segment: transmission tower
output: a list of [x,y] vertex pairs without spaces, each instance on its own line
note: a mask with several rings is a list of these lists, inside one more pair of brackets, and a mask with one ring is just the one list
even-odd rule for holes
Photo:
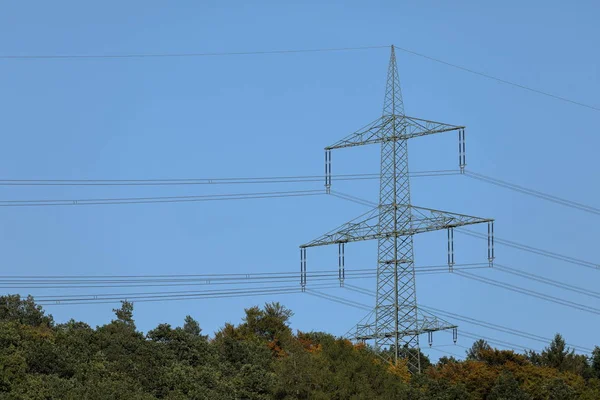
[[410,370],[420,372],[419,336],[427,332],[430,346],[433,332],[452,328],[455,342],[458,327],[417,308],[413,242],[413,235],[444,229],[448,230],[448,265],[451,273],[454,265],[454,228],[474,224],[488,223],[488,260],[491,267],[494,257],[493,230],[493,219],[488,219],[413,206],[410,200],[410,189],[408,159],[408,139],[445,132],[457,131],[459,142],[459,165],[462,173],[465,166],[465,127],[405,116],[394,49],[392,45],[382,116],[356,132],[325,148],[325,186],[328,194],[332,183],[331,164],[331,150],[373,144],[381,144],[381,159],[379,205],[370,211],[312,241],[300,246],[301,258],[301,288],[306,290],[306,249],[310,247],[338,244],[339,280],[342,287],[344,282],[344,248],[346,243],[369,240],[378,240],[377,279],[377,294],[373,320],[357,325],[353,339],[360,341],[374,341],[375,348],[393,355],[393,361],[396,365],[401,357],[406,357]]

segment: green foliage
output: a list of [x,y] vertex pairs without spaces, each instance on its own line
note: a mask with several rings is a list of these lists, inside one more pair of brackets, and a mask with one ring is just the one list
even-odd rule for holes
[[481,339],[475,341],[472,346],[468,351],[467,349],[467,360],[476,360],[481,361],[481,354],[480,356],[481,351],[487,350],[491,350],[491,346],[485,340]]
[[112,322],[119,322],[130,327],[135,328],[133,317],[133,303],[126,301],[121,301],[121,309],[113,309],[113,311],[117,317],[117,320]]
[[531,397],[523,390],[522,390],[519,383],[510,372],[503,372],[498,378],[487,399],[490,400],[527,400]]
[[10,295],[0,297],[0,321],[11,321],[30,326],[39,326],[44,325],[50,327],[54,324],[52,316],[46,316],[41,306],[35,304],[33,298],[29,295],[25,300],[21,299],[20,295]]
[[503,400],[600,399],[600,348],[596,347],[590,359],[573,353],[558,334],[542,353],[529,352],[524,355],[492,348],[483,340],[476,342],[468,352],[466,362],[443,356],[434,366],[424,354],[419,354],[424,373],[411,376],[405,359],[417,355],[416,350],[400,349],[399,365],[388,363],[394,349],[376,350],[362,344],[355,344],[323,332],[292,332],[289,325],[293,312],[278,303],[268,303],[261,307],[250,307],[240,325],[227,324],[211,338],[203,335],[199,323],[188,315],[180,328],[162,323],[144,335],[135,328],[133,303],[124,302],[115,311],[116,319],[96,328],[73,320],[57,325],[30,297],[0,296],[0,399],[131,399],[135,400],[158,399],[180,400],[187,399],[318,399]]
[[596,346],[593,351],[592,354],[591,366],[592,372],[594,377],[600,379],[600,347]]

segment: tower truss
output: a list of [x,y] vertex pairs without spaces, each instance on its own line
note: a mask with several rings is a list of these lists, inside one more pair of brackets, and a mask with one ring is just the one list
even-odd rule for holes
[[376,348],[393,355],[393,361],[397,364],[400,357],[406,357],[410,371],[420,371],[419,336],[428,332],[430,345],[433,331],[452,329],[456,341],[456,326],[417,308],[413,235],[444,229],[448,230],[448,265],[451,272],[454,264],[453,228],[469,225],[488,223],[488,260],[491,266],[494,258],[493,235],[493,219],[483,218],[415,206],[411,205],[408,156],[408,140],[423,136],[454,131],[458,132],[459,146],[459,166],[462,173],[466,165],[465,146],[465,127],[405,116],[394,47],[392,45],[387,79],[382,116],[352,134],[325,148],[325,184],[328,194],[332,183],[331,164],[331,150],[379,143],[381,149],[380,188],[378,207],[307,243],[300,246],[301,258],[301,285],[304,290],[307,286],[306,261],[307,248],[335,244],[339,245],[339,279],[342,286],[344,278],[344,248],[346,243],[369,240],[378,240],[377,279],[377,293],[373,321],[358,325],[353,339],[361,341],[373,341]]

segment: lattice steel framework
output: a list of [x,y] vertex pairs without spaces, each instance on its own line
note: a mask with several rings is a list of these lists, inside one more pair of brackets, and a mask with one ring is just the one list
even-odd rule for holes
[[491,265],[493,258],[493,220],[419,207],[411,206],[408,157],[408,140],[416,137],[457,130],[459,139],[459,165],[462,173],[465,166],[465,144],[464,127],[405,116],[394,49],[392,45],[382,116],[351,135],[325,148],[325,186],[329,194],[331,183],[331,150],[370,144],[381,144],[381,160],[379,206],[374,209],[312,241],[301,246],[301,287],[306,288],[306,248],[338,243],[339,251],[340,285],[344,283],[344,247],[346,243],[378,239],[377,294],[374,313],[375,321],[357,326],[355,340],[374,340],[376,348],[389,350],[396,364],[401,355],[406,357],[411,371],[420,371],[419,335],[428,332],[430,344],[433,331],[452,329],[456,340],[456,326],[417,309],[413,243],[413,235],[443,229],[448,229],[448,264],[451,272],[454,260],[453,228],[461,226],[484,223],[488,223],[488,259]]

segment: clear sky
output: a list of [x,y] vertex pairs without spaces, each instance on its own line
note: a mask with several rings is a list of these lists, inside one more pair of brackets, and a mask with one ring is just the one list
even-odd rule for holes
[[[323,173],[323,148],[380,116],[389,49],[344,52],[149,59],[0,60],[0,177],[4,179],[132,179],[302,175]],[[0,55],[28,55],[235,52],[385,45],[394,44],[508,80],[600,107],[598,3],[593,1],[417,2],[377,1],[229,2],[225,1],[35,2],[1,1],[0,6]],[[229,202],[0,209],[1,275],[68,275],[179,274],[298,271],[298,246],[367,210],[363,207],[328,196]],[[470,170],[598,207],[599,112],[495,82],[399,51],[398,62],[407,115],[467,126],[467,163]],[[413,179],[413,204],[496,219],[497,236],[599,263],[598,246],[599,218],[460,176]],[[417,277],[418,302],[545,336],[561,331],[570,342],[586,346],[599,345],[597,316],[446,274]],[[198,319],[205,332],[212,333],[226,322],[239,322],[245,307],[277,299],[295,311],[294,328],[344,334],[365,312],[305,295],[135,304],[138,327],[146,331],[162,322],[178,325],[188,313]],[[161,196],[323,188],[317,185],[206,187],[0,187],[2,200],[26,199]],[[590,289],[596,288],[600,272],[497,246],[497,262]],[[412,171],[457,168],[456,133],[418,139],[409,145]],[[374,173],[380,165],[377,147],[341,150],[334,154],[333,173]],[[59,322],[72,317],[95,325],[110,321],[112,304],[47,307]],[[447,257],[444,231],[416,239],[416,265],[443,264]],[[597,307],[597,300],[511,277],[495,270],[476,273]],[[376,253],[374,244],[346,245],[346,268],[375,268]],[[485,262],[485,242],[456,235],[456,262]],[[337,268],[337,248],[309,251],[308,270]],[[376,202],[379,191],[375,183],[334,183],[335,188]],[[541,344],[462,324],[466,330],[536,348]],[[330,293],[372,304],[374,299],[339,290]],[[436,344],[451,344],[449,335],[438,334]],[[373,280],[353,283],[374,290]],[[461,348],[443,348],[463,355]]]

